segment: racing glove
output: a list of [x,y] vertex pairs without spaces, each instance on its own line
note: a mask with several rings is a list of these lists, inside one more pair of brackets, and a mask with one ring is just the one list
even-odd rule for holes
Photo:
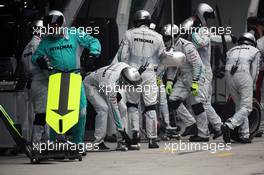
[[145,71],[149,64],[148,61],[146,64],[141,66],[138,70],[138,71],[140,74],[140,75]]
[[157,76],[157,86],[160,86],[162,82],[161,78]]
[[43,58],[38,58],[36,62],[37,62],[38,66],[42,69],[48,69],[48,65],[45,59]]
[[193,96],[197,96],[198,94],[199,86],[198,81],[193,81],[191,85],[191,92]]
[[165,91],[166,89],[166,92],[169,96],[172,92],[173,86],[173,81],[167,81]]

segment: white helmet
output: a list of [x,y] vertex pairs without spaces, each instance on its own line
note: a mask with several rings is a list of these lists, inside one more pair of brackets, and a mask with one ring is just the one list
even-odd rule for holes
[[172,29],[171,24],[167,24],[162,28],[161,33],[162,37],[163,35],[164,42],[166,42],[170,40],[171,40],[172,33],[174,35],[174,39],[177,40],[179,36],[180,33],[179,28],[178,26],[174,24]]
[[247,32],[245,33],[244,33],[239,37],[238,42],[239,45],[244,44],[251,45],[255,47],[256,47],[257,43],[255,37],[252,33],[248,32]]
[[63,13],[57,10],[54,10],[50,11],[46,17],[44,19],[44,24],[46,27],[49,23],[49,25],[56,24],[60,27],[64,26],[66,25],[66,21],[64,16]]
[[121,85],[122,84],[135,85],[133,86],[140,85],[142,83],[142,79],[140,74],[136,68],[132,67],[127,67],[125,68],[121,71],[120,78]]
[[186,58],[185,54],[181,52],[175,51],[172,50],[172,49],[169,51],[164,51],[162,55],[161,56],[161,64],[162,64],[166,67],[180,67]]
[[215,16],[214,9],[209,5],[205,3],[200,3],[197,8],[196,13],[196,15],[199,19],[202,25],[205,26],[207,25],[207,22],[206,22],[208,18],[214,18]]

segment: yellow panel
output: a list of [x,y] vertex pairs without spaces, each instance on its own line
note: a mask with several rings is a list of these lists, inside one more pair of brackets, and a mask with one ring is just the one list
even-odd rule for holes
[[[51,75],[49,79],[48,95],[47,104],[47,115],[46,120],[47,122],[51,127],[53,129],[59,134],[63,134],[73,127],[78,121],[79,117],[80,100],[82,79],[80,75],[79,74],[71,73],[70,78],[69,92],[68,99],[68,110],[73,110],[73,111],[63,116],[60,115],[53,111],[54,109],[58,109],[59,105],[60,85],[61,77],[61,73],[56,73],[58,74]],[[62,119],[63,129],[61,133],[59,130],[59,120]]]
[[49,78],[48,91],[47,104],[46,117],[46,121],[51,128],[57,132],[58,131],[59,131],[58,117],[60,117],[58,114],[52,111],[54,109],[58,109],[59,102],[60,86],[61,77],[61,73],[55,73],[57,74],[50,75]]

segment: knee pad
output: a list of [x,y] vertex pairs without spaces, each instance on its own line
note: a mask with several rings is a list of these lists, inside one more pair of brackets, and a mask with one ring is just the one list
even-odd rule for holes
[[134,108],[138,108],[138,104],[128,102],[126,103],[127,107],[127,108],[134,107]]
[[39,113],[35,115],[35,117],[33,125],[39,125],[44,126],[46,123],[46,113]]
[[156,104],[148,106],[145,106],[145,109],[143,113],[144,114],[149,111],[154,110],[156,111]]
[[182,102],[182,100],[178,100],[174,101],[169,101],[169,102],[168,106],[170,111],[174,109],[177,110],[180,105]]
[[202,103],[199,103],[192,105],[192,109],[195,115],[198,115],[204,112],[205,111]]

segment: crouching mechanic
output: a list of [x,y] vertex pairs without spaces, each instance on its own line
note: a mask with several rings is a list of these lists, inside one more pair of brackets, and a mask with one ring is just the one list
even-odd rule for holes
[[166,69],[169,67],[180,67],[186,58],[184,54],[180,52],[174,52],[171,50],[168,51],[164,51],[164,52],[161,56],[161,61],[159,65],[159,68],[157,72],[157,84],[159,87],[158,102],[159,100],[159,112],[160,118],[161,116],[164,121],[165,127],[165,134],[162,138],[166,140],[170,139],[170,137],[176,137],[177,139],[179,133],[181,129],[176,123],[176,127],[172,127],[170,123],[170,118],[169,111],[165,86],[163,83],[162,78]]
[[[196,117],[196,121],[198,130],[197,134],[194,135],[189,138],[189,141],[198,142],[205,142],[209,141],[209,137],[207,116],[205,112],[204,107],[206,100],[206,95],[207,93],[204,85],[206,80],[204,74],[204,66],[198,52],[193,43],[179,37],[179,30],[178,26],[174,25],[172,29],[171,23],[164,26],[162,33],[164,36],[165,41],[169,42],[173,39],[170,38],[172,30],[174,37],[175,45],[170,47],[172,47],[174,51],[179,51],[185,54],[186,58],[182,65],[179,67],[180,73],[176,83],[173,88],[171,95],[169,97],[169,102],[170,110],[176,109],[178,113],[180,111],[185,111],[186,115],[191,116],[190,112],[186,108],[182,103],[185,100],[190,97],[193,111]],[[167,86],[171,86],[175,75],[175,68],[168,68],[167,79],[168,77]]]
[[256,47],[256,40],[254,36],[250,33],[245,33],[238,39],[238,45],[230,49],[227,53],[227,61],[225,69],[226,71],[226,78],[230,93],[236,105],[236,112],[233,117],[229,118],[221,128],[223,133],[223,138],[226,143],[230,143],[230,130],[234,130],[237,126],[239,128],[240,139],[238,141],[242,143],[251,143],[249,128],[248,116],[252,110],[253,91],[256,87],[256,81],[258,76],[260,60],[260,51]]
[[[43,69],[48,69],[47,63],[44,59],[45,57],[49,57],[50,64],[53,68],[63,70],[69,70],[76,69],[80,68],[80,57],[82,48],[86,48],[90,50],[90,55],[96,57],[100,56],[101,48],[99,41],[91,36],[79,30],[72,32],[71,29],[65,30],[66,21],[64,15],[60,11],[54,10],[48,13],[44,20],[44,25],[54,29],[53,32],[48,33],[48,35],[40,42],[39,46],[35,52],[32,57],[32,62],[37,64]],[[87,103],[86,99],[84,86],[82,85],[81,89],[80,110],[80,114],[78,123],[74,126],[72,131],[73,135],[73,142],[78,143],[82,143],[84,138],[85,125],[86,121],[86,109]],[[56,138],[50,138],[53,140]]]
[[27,80],[27,87],[29,90],[29,94],[30,100],[33,106],[33,109],[35,114],[35,118],[33,124],[32,134],[31,139],[32,143],[36,143],[48,139],[48,127],[46,126],[46,122],[45,118],[46,114],[47,92],[48,84],[48,73],[46,70],[42,70],[37,66],[31,62],[31,58],[33,54],[37,48],[41,40],[41,31],[40,31],[43,26],[43,20],[38,20],[34,22],[33,27],[34,31],[32,39],[27,45],[24,50],[21,58]]
[[[87,97],[90,102],[94,107],[97,113],[95,124],[95,134],[94,132],[95,139],[95,143],[98,144],[99,150],[105,150],[109,149],[104,143],[104,139],[106,135],[107,123],[108,115],[110,111],[113,116],[116,127],[118,132],[122,137],[125,141],[129,149],[131,142],[129,137],[126,133],[126,129],[122,121],[122,114],[120,109],[119,102],[121,101],[122,97],[120,93],[122,90],[126,91],[126,86],[133,87],[131,86],[137,87],[136,86],[141,84],[142,80],[140,75],[137,69],[129,66],[128,64],[122,62],[118,62],[120,63],[110,65],[99,69],[96,71],[90,74],[85,78],[84,83],[86,90]],[[118,140],[118,150],[124,150],[124,145],[121,144],[121,140]]]
[[135,13],[134,22],[135,28],[128,30],[125,34],[118,52],[114,60],[119,61],[125,62],[129,65],[138,69],[142,66],[148,63],[149,64],[146,70],[142,74],[141,76],[143,80],[142,85],[142,92],[127,92],[127,99],[128,117],[131,121],[131,127],[133,134],[133,140],[132,138],[133,145],[138,145],[139,139],[139,112],[138,105],[140,100],[141,94],[145,105],[143,114],[146,119],[146,130],[147,136],[149,140],[149,148],[159,148],[159,146],[156,142],[157,134],[157,118],[156,109],[157,97],[158,89],[156,81],[156,72],[158,65],[160,61],[160,56],[165,49],[163,41],[161,35],[149,28],[151,22],[151,18],[150,13],[144,10],[140,10]]

